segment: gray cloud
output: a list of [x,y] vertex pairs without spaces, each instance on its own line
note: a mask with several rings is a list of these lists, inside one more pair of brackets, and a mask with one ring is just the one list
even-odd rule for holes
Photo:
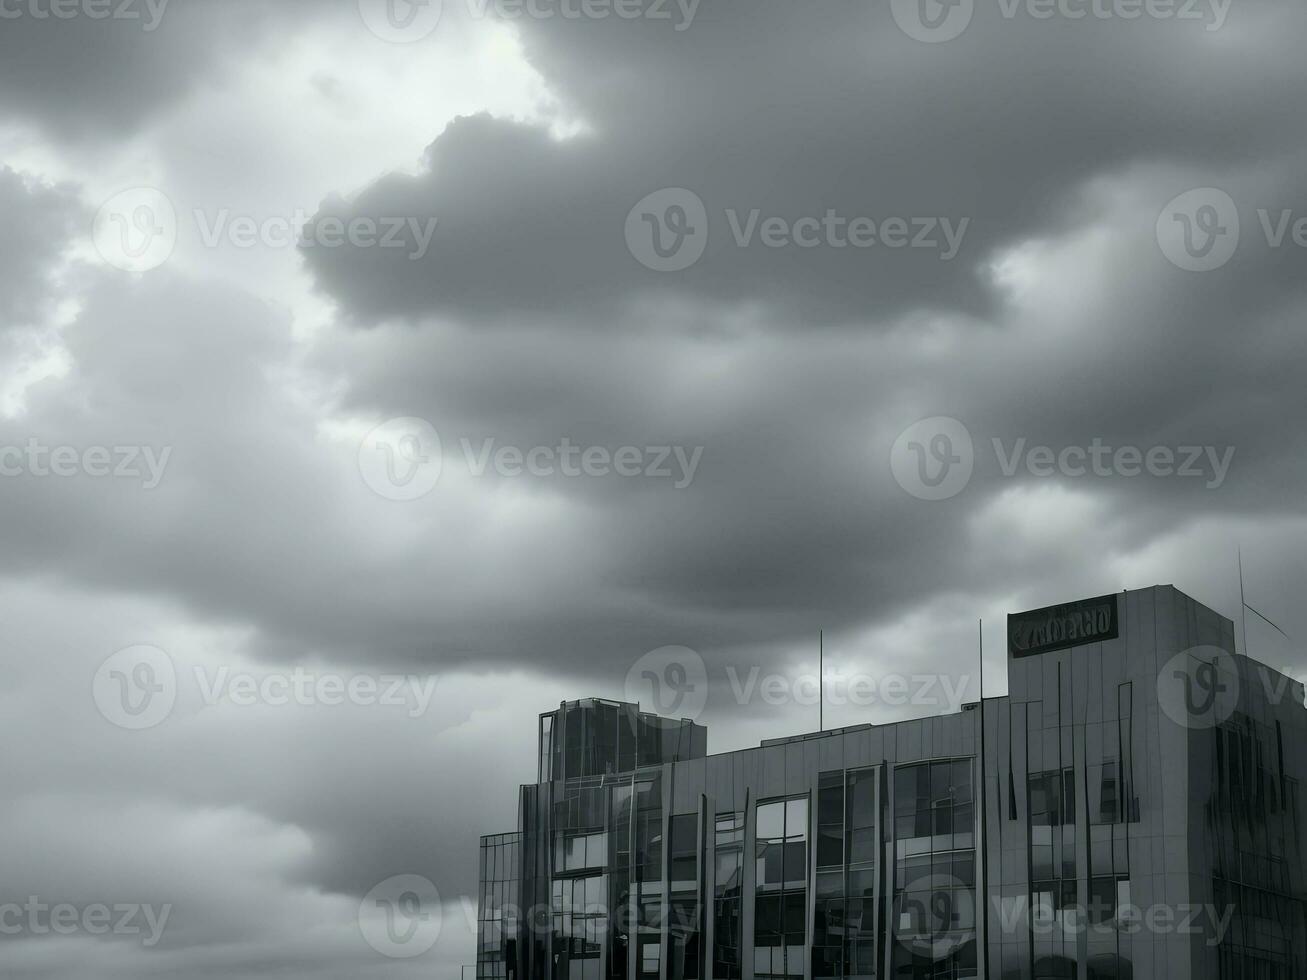
[[22,325],[31,326],[45,318],[55,290],[52,278],[80,212],[71,189],[37,184],[6,167],[0,167],[0,209],[7,217],[0,229],[0,329]]
[[[706,3],[684,33],[658,23],[519,22],[513,38],[547,83],[559,131],[580,119],[583,133],[560,139],[522,113],[432,120],[426,169],[341,188],[317,216],[439,218],[432,249],[420,262],[379,249],[305,249],[298,279],[241,279],[241,262],[183,260],[135,279],[64,258],[87,243],[80,189],[1,174],[0,323],[44,319],[56,298],[77,306],[57,335],[65,366],[27,381],[0,427],[0,445],[171,447],[163,482],[21,476],[0,478],[0,618],[11,624],[0,703],[4,785],[0,835],[28,843],[6,873],[6,893],[176,903],[174,926],[158,951],[87,938],[3,940],[17,977],[394,977],[452,969],[475,956],[465,929],[412,965],[378,958],[360,942],[354,912],[371,885],[396,872],[427,874],[450,902],[474,891],[476,835],[511,827],[517,781],[532,778],[534,714],[567,696],[621,696],[626,669],[646,650],[672,643],[699,649],[711,671],[710,746],[715,752],[815,725],[811,709],[735,701],[725,668],[802,671],[823,628],[831,662],[874,672],[971,672],[977,620],[1078,595],[1170,581],[1227,614],[1237,612],[1236,548],[1243,546],[1253,602],[1300,638],[1303,536],[1302,249],[1267,245],[1256,212],[1301,206],[1305,152],[1296,99],[1302,88],[1302,6],[1270,0],[1238,4],[1219,33],[1182,23],[1045,23],[983,11],[958,41],[928,46],[905,37],[882,6]],[[218,163],[152,144],[151,121],[189,105],[197,87],[273,65],[297,78],[301,62],[263,57],[314,40],[306,8],[231,11],[175,0],[177,16],[147,38],[99,32],[123,25],[21,24],[0,34],[0,118],[45,134],[32,163],[79,139],[172,168],[190,196],[246,207]],[[135,642],[159,645],[183,670],[415,672],[437,680],[432,709],[418,719],[375,710],[201,704],[190,680],[174,714],[154,732],[122,733],[96,712],[87,687],[104,657]],[[734,248],[723,209],[782,215],[945,215],[972,219],[963,252],[949,264],[913,251]],[[1004,475],[991,440],[1013,445],[1209,446],[1236,452],[1220,487],[1182,478]],[[470,474],[461,440],[499,446],[704,447],[694,480]],[[647,191],[679,184],[700,193],[713,219],[706,255],[685,273],[655,274],[627,254],[622,222]],[[374,424],[405,415],[428,419],[443,439],[445,472],[430,496],[404,505],[373,494],[358,471],[359,441]],[[1165,259],[1153,230],[1168,200],[1201,185],[1223,188],[1239,205],[1244,240],[1224,269],[1187,274]],[[970,430],[977,461],[969,486],[947,502],[920,501],[894,482],[889,452],[909,424],[950,415]],[[348,3],[328,10],[375,71],[429,50],[377,44]],[[1296,645],[1250,622],[1253,652],[1278,665],[1307,669]],[[331,90],[324,111],[353,112],[347,92]],[[445,28],[475,32],[448,3]],[[835,723],[892,717],[847,709]],[[325,174],[336,146],[310,147]]]
[[[883,6],[822,11],[780,3],[708,6],[689,30],[672,38],[662,22],[519,21],[527,52],[590,133],[560,142],[539,128],[488,118],[459,120],[432,143],[425,177],[385,177],[353,199],[325,203],[319,218],[416,214],[441,220],[433,248],[418,262],[399,250],[341,248],[307,253],[322,285],[364,324],[385,317],[419,318],[430,312],[490,319],[514,314],[608,322],[633,303],[703,302],[726,310],[765,307],[804,330],[827,323],[864,324],[915,308],[993,312],[978,268],[999,248],[1073,227],[1087,216],[1074,208],[1077,190],[1089,180],[1149,161],[1194,162],[1221,169],[1278,157],[1302,147],[1289,106],[1264,94],[1303,85],[1297,60],[1269,60],[1251,71],[1242,45],[1222,45],[1201,24],[1147,21],[1088,24],[980,15],[969,33],[950,45],[926,46],[907,40]],[[941,262],[946,236],[934,229],[935,248],[738,247],[728,209],[742,229],[755,209],[759,218],[904,218],[916,238],[917,220],[946,219],[965,232],[955,259]],[[627,254],[622,230],[628,213],[645,194],[663,187],[685,187],[703,198],[709,223],[707,251],[693,267],[676,274],[652,273]],[[1245,4],[1222,30],[1277,51],[1302,14],[1278,3]],[[1185,68],[1202,64],[1201,83],[1189,80]]]
[[339,0],[311,3],[294,0],[273,5],[244,0],[114,0],[108,4],[85,3],[60,5],[67,13],[56,15],[49,0],[15,0],[5,5],[4,27],[0,34],[0,104],[11,117],[33,125],[62,140],[112,143],[134,135],[154,114],[184,99],[202,82],[226,71],[232,58],[247,57],[276,43],[311,17],[350,15],[355,5]]

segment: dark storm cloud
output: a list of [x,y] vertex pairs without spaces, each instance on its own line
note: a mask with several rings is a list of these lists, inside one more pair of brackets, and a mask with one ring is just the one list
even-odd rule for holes
[[[1201,161],[1219,167],[1277,156],[1302,142],[1294,106],[1266,94],[1302,87],[1303,69],[1286,47],[1288,33],[1302,27],[1302,10],[1273,2],[1242,4],[1215,33],[1197,22],[1006,20],[996,10],[981,10],[969,33],[949,44],[923,45],[900,32],[886,5],[705,4],[691,27],[679,35],[658,21],[518,21],[527,51],[568,108],[593,129],[580,139],[556,140],[541,129],[506,120],[466,119],[453,124],[431,145],[425,177],[386,177],[354,199],[324,204],[319,219],[403,215],[440,219],[432,248],[417,261],[399,250],[339,248],[308,253],[321,285],[364,324],[386,317],[467,316],[613,317],[638,297],[662,303],[680,298],[731,308],[763,305],[802,329],[828,322],[861,323],[912,308],[993,311],[978,268],[996,248],[1073,226],[1085,215],[1067,210],[1082,182],[1141,161]],[[709,228],[706,253],[690,269],[660,275],[628,255],[623,232],[628,213],[648,192],[667,187],[688,188],[704,200]],[[936,242],[933,247],[829,247],[826,241],[848,241],[850,219],[906,219],[909,239]],[[757,231],[746,248],[736,242],[756,210],[757,220],[821,218],[822,230],[801,230],[817,246],[766,247]],[[1249,65],[1251,43],[1286,54]]]
[[279,42],[310,18],[347,15],[354,6],[345,0],[282,0],[274,4],[245,0],[85,0],[76,4],[46,0],[6,0],[0,9],[0,105],[11,117],[31,123],[60,139],[119,140],[132,134],[154,113],[185,98],[197,84],[227,69],[229,60]]
[[[450,899],[474,891],[476,835],[511,828],[517,781],[533,778],[534,715],[565,697],[616,695],[637,656],[667,643],[697,648],[711,669],[710,746],[714,751],[813,726],[812,711],[735,700],[724,668],[795,671],[825,628],[828,657],[873,672],[970,671],[977,617],[1166,580],[1235,615],[1234,548],[1244,546],[1251,595],[1293,636],[1307,634],[1300,601],[1304,520],[1303,249],[1266,246],[1256,211],[1303,207],[1303,7],[1295,2],[1237,2],[1219,32],[1195,23],[1008,21],[986,6],[957,41],[925,46],[898,31],[887,4],[705,3],[686,32],[643,22],[520,22],[523,49],[584,133],[560,140],[523,121],[474,115],[433,133],[428,172],[382,175],[356,198],[331,200],[319,217],[438,217],[432,250],[419,262],[386,249],[310,248],[305,265],[351,324],[306,325],[214,263],[124,277],[97,270],[69,277],[81,311],[61,335],[69,366],[25,390],[22,411],[0,420],[0,446],[146,446],[173,451],[160,486],[82,477],[0,480],[0,618],[10,624],[0,696],[1,774],[0,837],[25,841],[5,888],[177,902],[176,928],[156,956],[86,942],[11,942],[18,977],[334,977],[431,975],[433,962],[385,963],[360,946],[355,910],[371,885],[394,872],[427,873]],[[302,39],[308,24],[293,7],[236,8],[178,0],[149,38],[103,33],[111,24],[0,24],[0,108],[60,139],[144,140],[150,119],[251,54]],[[184,703],[156,732],[119,732],[92,708],[87,680],[109,652],[140,641],[164,647],[182,667],[417,672],[438,678],[433,710],[421,717]],[[723,209],[768,214],[971,218],[963,250],[948,264],[912,251],[734,248]],[[1225,481],[1003,476],[991,439],[1040,445],[1210,446],[1237,450]],[[70,193],[0,175],[0,201],[15,219],[0,231],[0,318],[22,321],[50,297],[43,278],[76,239]],[[661,445],[704,450],[693,481],[468,475],[460,440],[514,447]],[[708,253],[684,273],[653,274],[627,253],[622,222],[641,195],[677,184],[698,191],[713,218]],[[427,498],[405,505],[365,487],[356,458],[363,431],[400,415],[428,418],[446,447],[444,478]],[[1226,267],[1183,273],[1160,252],[1153,225],[1172,196],[1207,184],[1225,189],[1239,205],[1245,238]],[[974,438],[977,472],[958,496],[935,504],[912,497],[893,480],[889,450],[905,426],[934,414],[958,418]],[[1253,630],[1257,653],[1302,671],[1302,655]],[[364,55],[394,57],[355,24]],[[439,967],[475,958],[468,935]]]
[[[948,331],[923,319],[873,324],[865,336],[836,335],[816,344],[768,321],[745,333],[660,324],[656,314],[632,314],[608,331],[554,329],[540,338],[535,324],[487,332],[437,326],[366,333],[336,352],[350,379],[350,405],[381,416],[418,415],[430,420],[450,442],[464,435],[520,446],[553,445],[563,435],[609,445],[668,440],[707,447],[694,485],[676,494],[618,481],[577,484],[565,492],[589,508],[578,540],[604,542],[600,577],[580,581],[586,613],[569,623],[568,605],[529,613],[536,640],[519,639],[513,604],[499,612],[490,631],[505,647],[526,641],[526,663],[543,658],[588,677],[620,672],[633,650],[675,640],[741,659],[774,656],[770,643],[890,617],[947,584],[979,597],[994,588],[1021,588],[1035,558],[1000,540],[977,542],[971,526],[989,502],[1010,489],[1064,487],[1102,502],[1101,544],[1126,551],[1210,514],[1283,514],[1287,489],[1304,478],[1300,436],[1285,432],[1284,419],[1303,415],[1298,325],[1305,309],[1301,286],[1283,267],[1296,257],[1266,252],[1249,228],[1247,255],[1205,279],[1181,272],[1164,259],[1153,236],[1156,213],[1185,182],[1155,173],[1118,175],[1131,196],[1116,203],[1082,187],[1065,205],[1105,229],[1106,253],[1087,251],[1052,269],[1047,292],[1088,293],[1068,306],[1004,304],[993,324],[965,322]],[[1007,454],[1025,446],[1204,447],[1230,463],[1223,479],[1111,477],[1052,481],[1002,473],[995,438]],[[976,440],[977,474],[959,500],[930,505],[906,495],[888,475],[889,444],[908,423],[933,414],[962,419]],[[1272,180],[1234,178],[1231,192],[1247,203],[1300,199],[1300,184],[1281,173]],[[1085,553],[1066,549],[1038,558],[1048,581],[1073,573]],[[992,573],[1013,560],[1006,586]],[[471,630],[462,644],[480,647]],[[821,377],[817,388],[795,379]]]
[[[435,143],[429,175],[381,180],[349,213],[440,216],[436,264],[362,260],[348,249],[310,252],[316,270],[356,313],[495,313],[507,322],[499,337],[431,326],[322,343],[317,363],[340,379],[347,412],[428,417],[445,436],[527,447],[558,444],[703,446],[703,464],[689,488],[618,480],[510,483],[489,475],[476,489],[567,501],[564,513],[515,552],[490,552],[462,575],[455,557],[476,544],[455,489],[444,486],[429,504],[441,525],[401,551],[372,556],[363,545],[371,521],[395,519],[385,502],[343,495],[311,438],[311,417],[294,417],[257,365],[289,357],[276,319],[248,300],[186,282],[97,291],[68,339],[89,416],[71,418],[57,386],[41,392],[15,441],[37,423],[78,440],[122,438],[175,447],[170,482],[143,523],[120,493],[81,497],[71,487],[17,495],[10,562],[176,596],[204,615],[257,624],[261,649],[425,665],[522,664],[611,680],[641,651],[668,641],[741,652],[809,634],[818,620],[833,628],[878,621],[939,584],[984,591],[986,556],[966,554],[974,512],[1009,486],[987,454],[964,502],[927,506],[894,487],[884,462],[897,431],[924,414],[963,418],[984,450],[992,437],[1058,446],[1091,441],[1235,444],[1239,463],[1222,495],[1159,480],[1080,485],[1166,530],[1203,513],[1271,508],[1279,481],[1298,478],[1300,455],[1285,451],[1276,422],[1302,408],[1285,324],[1299,313],[1287,254],[1248,258],[1202,280],[1168,267],[1149,238],[1154,214],[1171,194],[1215,171],[1248,201],[1297,199],[1290,166],[1244,177],[1254,155],[1293,161],[1280,103],[1252,97],[1291,70],[1271,64],[1258,79],[1192,24],[1117,24],[1072,35],[1067,26],[977,22],[970,35],[937,49],[910,42],[883,16],[712,7],[684,38],[660,39],[652,25],[524,24],[527,49],[595,131],[559,142],[520,124],[481,118],[458,121]],[[897,274],[894,283],[853,282],[834,251],[784,252],[787,277],[740,259],[716,269],[712,252],[696,269],[708,307],[694,306],[692,288],[670,315],[623,303],[601,338],[560,321],[592,317],[591,299],[628,300],[649,280],[592,216],[650,186],[673,158],[681,168],[730,175],[731,194],[793,216],[816,202],[866,202],[855,163],[875,163],[876,187],[905,214],[939,191],[1003,224],[938,290]],[[1117,179],[1142,197],[1118,212],[1092,323],[1005,339],[1019,317],[980,268],[1000,242],[1071,234],[1105,219],[1093,182]],[[813,347],[786,314],[831,302],[867,327]],[[1226,27],[1242,42],[1280,48],[1285,9],[1263,4]],[[966,320],[931,353],[928,315],[971,310],[982,286],[988,318]],[[1104,58],[1131,65],[1147,84],[1130,89],[1100,71]],[[1204,54],[1202,85],[1178,83],[1166,73]],[[1005,60],[993,54],[1039,35],[1052,39]],[[985,66],[990,95],[981,99],[963,80]],[[547,314],[530,324],[512,311],[538,301]],[[203,296],[200,311],[178,324],[170,312]],[[107,543],[93,556],[78,547],[94,528]],[[160,337],[148,362],[129,356],[135,344]],[[1173,179],[1132,176],[1136,158]],[[757,314],[720,316],[747,295]],[[594,69],[590,85],[574,73],[578,60]]]

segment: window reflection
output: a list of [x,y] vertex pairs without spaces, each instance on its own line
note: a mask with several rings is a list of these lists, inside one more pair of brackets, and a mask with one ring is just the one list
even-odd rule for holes
[[669,846],[669,887],[671,895],[669,931],[669,980],[697,980],[701,975],[699,881],[699,838],[697,813],[673,815],[670,819]]
[[481,893],[479,897],[477,967],[477,976],[483,980],[508,980],[518,969],[518,937],[517,904],[521,873],[521,840],[519,834],[490,835],[481,840]]
[[894,942],[892,959],[895,978],[971,978],[977,974],[975,812],[972,759],[959,759],[900,766],[894,772],[895,866]]
[[875,769],[823,773],[819,778],[815,917],[813,935],[813,978],[869,978],[876,975],[876,874],[878,810]]
[[806,933],[806,886],[808,839],[808,801],[806,797],[758,804],[755,817],[756,857],[756,893],[754,939],[754,975],[760,979],[803,976]]
[[715,861],[713,885],[714,940],[713,947],[713,975],[716,980],[738,980],[742,975],[740,948],[743,854],[745,817],[743,812],[717,815],[715,826]]

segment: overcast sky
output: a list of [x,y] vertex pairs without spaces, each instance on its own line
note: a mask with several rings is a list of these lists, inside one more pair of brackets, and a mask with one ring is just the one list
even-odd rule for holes
[[[513,829],[518,783],[534,778],[535,716],[566,698],[629,695],[646,653],[675,644],[681,663],[705,670],[710,752],[817,727],[812,699],[736,692],[754,669],[798,683],[824,630],[828,669],[843,677],[968,680],[984,618],[990,696],[1004,693],[1002,617],[1009,611],[1166,582],[1237,618],[1241,547],[1249,602],[1294,638],[1304,638],[1307,306],[1307,9],[1300,0],[1029,2],[674,0],[398,3],[367,0],[59,0],[0,0],[0,622],[0,707],[1,973],[24,979],[451,977],[472,962],[477,836]],[[443,906],[440,931],[417,957],[395,957],[361,908],[399,874],[432,881]],[[879,721],[944,709],[931,698],[828,706],[827,725]],[[1251,653],[1302,678],[1307,666],[1294,641],[1250,619]],[[100,931],[87,908],[166,907],[167,924]],[[76,909],[72,926],[11,910],[32,900]]]

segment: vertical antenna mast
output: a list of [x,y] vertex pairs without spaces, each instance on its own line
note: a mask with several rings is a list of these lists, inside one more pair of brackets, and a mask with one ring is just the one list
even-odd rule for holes
[[1237,550],[1238,558],[1238,563],[1241,607],[1240,612],[1243,652],[1244,656],[1249,656],[1247,644],[1246,619],[1247,608],[1245,596],[1243,571],[1242,564],[1241,547]]
[[819,629],[819,731],[824,731],[824,642],[823,631]]
[[[984,675],[983,618],[978,623],[979,668],[980,756],[977,767],[980,780],[980,846],[981,878],[986,894],[990,886],[987,869],[988,840],[987,835],[986,761],[985,754]],[[989,978],[988,911],[988,902],[984,896],[978,896],[978,913],[981,917],[981,949],[978,959],[982,966],[981,977]]]

